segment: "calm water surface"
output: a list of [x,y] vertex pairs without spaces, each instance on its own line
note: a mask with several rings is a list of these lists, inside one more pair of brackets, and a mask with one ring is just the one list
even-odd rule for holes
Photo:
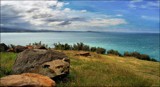
[[137,52],[148,54],[153,58],[160,60],[160,55],[159,53],[160,49],[159,40],[159,36],[160,34],[153,34],[131,33],[117,33],[91,32],[46,32],[42,33],[1,33],[1,42],[8,44],[22,45],[26,45],[30,43],[42,41],[42,43],[48,44],[51,47],[53,47],[53,43],[58,43],[56,42],[65,43],[73,44],[78,42],[82,42],[91,46],[94,46],[106,48],[107,50],[112,49],[118,50],[119,52],[123,53],[126,51],[132,52],[133,51],[139,51]]

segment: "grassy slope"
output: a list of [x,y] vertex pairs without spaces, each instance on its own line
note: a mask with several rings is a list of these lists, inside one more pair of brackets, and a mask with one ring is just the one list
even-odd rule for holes
[[12,67],[16,58],[17,54],[15,53],[2,53],[1,51],[0,56],[0,77],[4,77],[3,76],[11,74],[12,71],[11,70]]
[[[91,57],[73,56],[78,52],[74,51],[62,51],[67,54],[71,60],[70,74],[68,77],[69,81],[65,83],[63,82],[57,83],[57,85],[58,87],[73,86],[135,86],[160,86],[160,82],[159,84],[160,78],[159,69],[160,69],[159,65],[160,63],[156,62],[146,61],[140,60],[133,58],[123,58],[111,55],[99,55],[95,53],[91,53],[92,55]],[[12,53],[2,53],[1,58],[1,66],[6,69],[7,73],[11,71],[11,66],[12,66],[16,56],[16,54]],[[0,75],[3,76],[5,75]]]

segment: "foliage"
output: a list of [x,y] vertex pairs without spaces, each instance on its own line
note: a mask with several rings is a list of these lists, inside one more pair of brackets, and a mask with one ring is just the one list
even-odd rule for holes
[[112,50],[108,50],[107,53],[108,54],[116,55],[119,56],[123,56],[116,50],[110,49]]
[[59,44],[55,43],[54,44],[56,50],[61,50],[59,49],[64,50],[71,50],[71,46],[66,43],[65,44],[57,43]]
[[46,48],[48,48],[48,45],[41,42],[41,41],[39,42],[29,43],[28,47],[29,46],[42,46]]
[[152,58],[150,58],[150,56],[146,54],[141,54],[138,52],[126,52],[125,51],[124,56],[134,57],[142,60],[155,61],[156,63],[156,60]]
[[105,54],[106,50],[106,49],[98,47],[97,49],[96,47],[96,52],[99,54]]
[[93,52],[95,52],[97,48],[95,47],[91,47],[90,51]]
[[66,44],[68,43],[63,44],[59,43],[55,43],[53,44],[55,49],[58,50],[72,50],[83,51],[87,51],[96,52],[100,54],[105,54],[106,50],[103,48],[99,47],[95,48],[97,47],[90,47],[90,46],[85,44],[81,42],[79,43],[77,43],[72,45]]

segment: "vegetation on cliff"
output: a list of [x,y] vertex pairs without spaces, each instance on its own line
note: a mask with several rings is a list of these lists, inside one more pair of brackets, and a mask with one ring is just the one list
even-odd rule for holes
[[152,58],[148,55],[146,54],[142,54],[138,52],[126,52],[123,54],[122,54],[116,50],[110,49],[112,50],[108,50],[107,52],[105,51],[107,50],[101,47],[90,47],[90,46],[85,44],[81,42],[73,45],[70,45],[66,43],[64,44],[58,43],[54,43],[54,49],[59,50],[71,50],[80,51],[84,51],[95,52],[99,54],[103,54],[108,53],[106,54],[120,56],[128,57],[126,56],[130,57],[134,57],[142,60],[154,61],[154,62],[158,61]]
[[54,46],[56,50],[71,50],[84,51],[88,51],[95,52],[99,54],[105,54],[106,50],[106,49],[99,47],[91,47],[88,45],[83,44],[85,43],[79,42],[81,43],[77,43],[73,45],[70,45],[66,43],[64,44],[58,43],[54,43]]

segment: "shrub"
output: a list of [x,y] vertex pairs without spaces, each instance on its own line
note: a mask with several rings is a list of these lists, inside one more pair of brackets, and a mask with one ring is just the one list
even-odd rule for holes
[[107,54],[111,54],[119,56],[123,56],[116,50],[110,49],[112,50],[108,50],[107,53]]
[[98,47],[96,50],[97,53],[100,54],[105,54],[106,50],[106,49]]
[[76,50],[81,51],[79,50],[86,51],[96,52],[100,54],[105,54],[106,50],[106,49],[98,47],[99,48],[93,47],[88,46],[90,45],[86,45],[81,42],[79,43],[77,43],[73,45],[70,45],[66,43],[64,44],[59,43],[55,43],[53,44],[55,49],[58,50]]
[[65,45],[58,43],[59,44],[55,43],[54,42],[55,49],[58,50],[64,50],[65,49]]
[[131,56],[138,58],[140,58],[141,54],[137,52],[133,52],[132,51]]
[[66,43],[65,44],[57,43],[59,44],[55,43],[54,44],[54,48],[58,50],[70,50],[71,48],[71,46]]
[[148,56],[150,55],[143,54],[139,54],[141,55],[137,58],[144,60],[150,60],[152,59]]
[[90,51],[90,47],[88,45],[84,45],[82,48],[83,51]]
[[124,56],[130,56],[132,55],[128,52],[124,52]]
[[42,46],[46,48],[48,48],[48,45],[47,44],[43,44],[41,41],[39,42],[30,43],[26,46]]
[[64,48],[64,50],[71,50],[71,46],[69,44],[65,43]]
[[152,61],[156,62],[158,61],[152,58],[149,60]]
[[72,50],[77,50],[90,51],[90,47],[89,46],[82,43],[82,42],[80,43],[74,44],[72,48]]
[[92,52],[96,52],[97,48],[95,47],[91,47],[90,51]]
[[74,44],[73,47],[74,50],[82,50],[84,45],[81,41],[80,43]]
[[150,56],[146,54],[141,54],[138,52],[126,52],[125,51],[124,56],[128,56],[137,58],[142,60],[155,61],[155,62],[158,61],[152,58],[150,58]]

